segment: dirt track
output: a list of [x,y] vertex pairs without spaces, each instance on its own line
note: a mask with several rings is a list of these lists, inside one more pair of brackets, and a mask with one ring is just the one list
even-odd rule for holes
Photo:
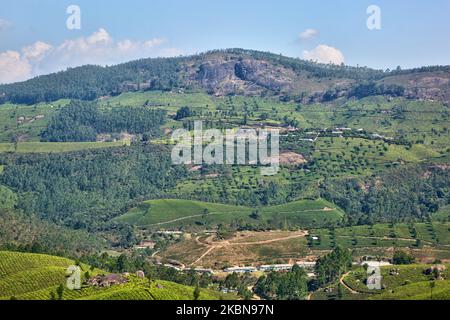
[[205,242],[201,242],[197,236],[196,240],[197,242],[208,247],[208,249],[193,263],[194,265],[201,261],[201,260],[215,249],[224,248],[230,246],[237,246],[258,245],[267,244],[282,241],[303,237],[307,235],[307,231],[302,231],[297,234],[284,237],[277,238],[265,240],[256,241],[248,242],[230,242],[229,240],[225,240],[216,242],[211,242],[213,236],[208,237]]
[[342,285],[349,291],[353,294],[357,294],[360,293],[356,291],[351,288],[347,285],[345,284],[344,279],[347,275],[348,277],[349,272],[345,273],[345,274],[341,276],[339,280],[341,285]]

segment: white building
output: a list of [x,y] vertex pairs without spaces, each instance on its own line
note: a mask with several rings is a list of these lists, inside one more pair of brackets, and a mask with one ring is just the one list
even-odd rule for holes
[[249,273],[257,271],[258,270],[254,267],[229,267],[224,269],[224,272],[231,273]]
[[292,269],[293,265],[289,264],[277,264],[275,265],[263,265],[259,266],[258,270],[263,271],[289,271]]

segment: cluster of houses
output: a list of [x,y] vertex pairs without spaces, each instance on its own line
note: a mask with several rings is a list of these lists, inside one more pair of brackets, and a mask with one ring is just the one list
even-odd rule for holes
[[[330,129],[328,128],[321,129],[323,130],[306,132],[304,133],[309,136],[315,136],[313,137],[304,138],[298,139],[301,141],[316,142],[320,135],[323,134],[330,134],[334,136],[338,136],[342,138],[345,132],[356,132],[360,134],[362,134],[366,132],[364,128],[355,129],[347,127],[338,127]],[[370,135],[371,138],[377,140],[393,140],[393,138],[392,137],[388,137],[377,133],[374,133]]]
[[[295,264],[274,264],[272,265],[261,265],[256,267],[252,266],[242,266],[228,267],[222,270],[226,273],[252,273],[257,271],[268,272],[274,271],[277,272],[290,271]],[[158,264],[179,271],[192,271],[203,274],[207,274],[214,275],[215,273],[212,269],[199,267],[193,268],[188,268],[182,264],[178,263],[174,261],[169,262],[164,264],[160,263]],[[313,269],[315,265],[315,262],[297,262],[296,265],[309,270]]]
[[[240,266],[225,268],[223,271],[227,273],[250,273],[258,271],[267,272],[273,271],[278,272],[289,271],[293,268],[294,264],[274,264],[272,265],[263,265],[256,267],[250,266],[238,267]],[[295,264],[302,268],[309,269],[313,269],[316,263],[314,262],[305,262],[298,262]]]

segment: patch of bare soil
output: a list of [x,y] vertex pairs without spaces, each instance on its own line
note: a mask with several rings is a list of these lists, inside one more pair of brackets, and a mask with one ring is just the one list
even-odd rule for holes
[[305,257],[309,250],[306,243],[305,235],[307,235],[307,231],[299,230],[301,231],[284,231],[252,232],[248,231],[236,233],[231,239],[223,240],[216,240],[214,234],[206,237],[196,237],[190,241],[184,241],[168,248],[162,255],[166,257],[177,257],[191,265],[209,267],[219,269],[227,265],[255,265],[278,261],[281,262],[287,262],[292,259],[297,260]]
[[303,164],[307,162],[303,155],[292,152],[288,151],[290,152],[282,152],[279,157],[280,161],[280,164],[289,165],[296,165]]

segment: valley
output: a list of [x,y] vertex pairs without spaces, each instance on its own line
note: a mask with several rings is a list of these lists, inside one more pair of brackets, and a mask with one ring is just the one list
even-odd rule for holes
[[[404,70],[384,71],[366,68],[320,64],[257,51],[230,48],[187,57],[146,59],[110,67],[85,66],[15,84],[0,85],[0,272],[0,299],[50,299],[58,296],[57,290],[66,280],[65,269],[73,264],[83,266],[83,289],[74,292],[65,290],[62,299],[149,300],[202,299],[449,299],[448,270],[450,259],[450,190],[449,73],[448,66]],[[232,165],[208,164],[175,165],[171,158],[174,130],[183,128],[193,135],[194,121],[202,121],[204,129],[275,129],[280,131],[280,171],[274,176],[261,176],[259,164]],[[384,288],[369,291],[363,261],[383,261],[390,264],[381,268]],[[99,289],[91,283],[116,275],[123,283]],[[407,263],[395,263],[397,255],[408,255]],[[424,269],[445,266],[432,274],[424,274]],[[433,298],[429,293],[430,283],[435,284]]]

